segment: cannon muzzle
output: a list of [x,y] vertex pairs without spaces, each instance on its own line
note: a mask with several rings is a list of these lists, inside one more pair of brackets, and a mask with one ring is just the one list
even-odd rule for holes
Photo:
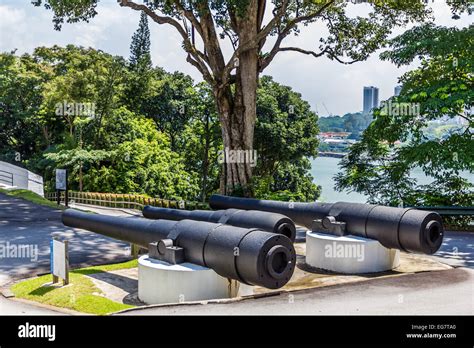
[[304,226],[310,229],[314,229],[315,220],[322,221],[322,226],[339,222],[344,224],[345,233],[377,240],[384,246],[409,252],[429,254],[435,253],[442,244],[444,231],[441,216],[435,212],[417,210],[410,208],[401,208],[367,204],[339,202],[335,203],[305,203],[273,201],[232,197],[220,195],[212,195],[210,199],[210,206],[214,209],[226,209],[231,208],[266,211],[286,215],[296,223]]
[[267,212],[247,210],[230,209],[215,211],[195,210],[193,211],[145,206],[142,213],[145,218],[154,219],[162,219],[179,221],[185,219],[225,224],[245,228],[255,228],[260,230],[284,235],[294,242],[296,235],[296,229],[293,221],[289,218],[281,214]]
[[161,245],[167,247],[172,240],[172,248],[181,248],[184,252],[184,261],[196,264],[210,268],[223,277],[234,279],[247,284],[261,286],[272,289],[276,289],[285,285],[293,274],[296,262],[296,253],[291,241],[286,236],[258,230],[200,221],[187,220],[175,221],[120,217],[111,216],[81,212],[73,209],[63,211],[62,220],[64,225],[83,229],[148,248],[151,243],[167,241]]

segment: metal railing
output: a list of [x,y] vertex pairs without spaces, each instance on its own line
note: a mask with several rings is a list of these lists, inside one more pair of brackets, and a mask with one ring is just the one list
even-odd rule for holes
[[412,207],[421,210],[425,210],[434,211],[441,215],[442,216],[474,216],[474,206],[463,207],[459,206],[421,206],[416,207]]
[[[208,203],[189,201],[184,201],[170,200],[159,198],[154,198],[143,195],[131,194],[119,194],[105,193],[68,191],[70,204],[81,204],[92,205],[102,207],[129,209],[142,210],[144,206],[148,205],[160,207],[180,209],[193,210],[199,209],[206,210],[210,210]],[[442,206],[418,206],[413,208],[423,210],[429,210],[437,212],[442,216],[448,220],[458,217],[474,217],[474,207]],[[55,202],[57,201],[57,192],[49,192],[45,194],[45,198]],[[60,202],[64,203],[65,194],[61,191],[60,196]]]
[[0,182],[2,182],[10,186],[13,186],[13,173],[1,170],[0,171]]
[[[141,210],[147,205],[170,208],[193,210],[199,209],[206,210],[211,209],[207,203],[188,201],[169,200],[160,198],[154,198],[142,195],[130,194],[116,194],[108,193],[86,192],[69,191],[68,196],[70,204],[85,204],[105,207],[116,208]],[[57,192],[49,192],[45,194],[45,198],[52,201],[57,201]],[[60,202],[64,203],[65,194],[62,190],[60,193]]]

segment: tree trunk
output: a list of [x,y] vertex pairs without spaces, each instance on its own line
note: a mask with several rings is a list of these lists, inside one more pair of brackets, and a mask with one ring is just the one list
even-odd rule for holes
[[[225,155],[229,151],[243,150],[253,154],[253,141],[256,116],[257,64],[258,63],[256,50],[245,54],[239,59],[239,63],[234,91],[229,87],[215,91],[217,107],[219,114]],[[221,175],[221,185],[220,189],[221,193],[229,195],[235,195],[252,196],[251,182],[252,174],[252,167],[249,161],[240,162],[230,161],[224,156],[226,160],[223,164],[223,169]]]
[[209,155],[210,141],[209,114],[206,114],[205,120],[204,145],[204,151],[202,161],[202,175],[201,198],[201,202],[205,202],[206,199],[207,183],[209,167]]
[[[219,114],[224,147],[224,151],[244,150],[253,153],[253,141],[256,118],[256,98],[258,79],[258,47],[254,47],[241,53],[236,62],[235,83],[233,90],[229,85],[214,90],[217,107]],[[252,167],[249,161],[237,163],[227,160],[223,165],[220,190],[222,194],[252,196],[251,182],[252,174]],[[251,0],[246,13],[238,22],[239,42],[250,42],[256,37],[258,29],[258,8],[256,0]]]
[[83,169],[82,171],[83,165],[81,161],[79,168],[79,191],[82,192],[83,190]]
[[42,126],[41,128],[46,145],[46,148],[50,146],[51,142],[51,137],[47,126]]

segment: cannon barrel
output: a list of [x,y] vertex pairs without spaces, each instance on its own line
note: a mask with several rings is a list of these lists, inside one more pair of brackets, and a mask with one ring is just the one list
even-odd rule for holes
[[249,228],[256,228],[265,231],[284,235],[294,242],[296,235],[296,229],[292,220],[284,215],[276,213],[247,210],[230,209],[215,211],[196,210],[192,211],[176,209],[154,207],[150,206],[145,206],[142,213],[145,218],[154,219],[162,219],[179,221],[185,219],[226,224],[238,227]]
[[296,223],[312,229],[314,219],[322,219],[331,216],[337,220],[346,224],[346,233],[377,240],[385,247],[417,253],[432,254],[438,250],[442,243],[444,230],[441,217],[438,213],[408,208],[401,208],[367,204],[339,202],[335,203],[305,203],[273,201],[232,197],[220,195],[212,195],[210,199],[210,206],[214,209],[226,209],[230,208],[256,210],[278,213],[288,216]]
[[184,248],[184,261],[210,268],[223,277],[234,279],[247,284],[261,286],[272,289],[280,288],[287,283],[293,274],[296,262],[296,254],[292,243],[286,236],[258,230],[200,221],[188,220],[175,221],[120,217],[111,216],[81,212],[73,209],[63,211],[62,220],[64,225],[83,229],[148,248],[149,244],[160,240],[171,239],[176,247]]

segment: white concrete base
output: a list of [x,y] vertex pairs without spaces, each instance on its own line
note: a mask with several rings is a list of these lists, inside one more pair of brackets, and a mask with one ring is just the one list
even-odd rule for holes
[[399,266],[400,262],[399,250],[393,249],[388,249],[381,245],[378,241],[350,235],[342,237],[308,231],[306,237],[306,263],[313,267],[340,273],[351,274],[356,274],[380,272],[390,270]]
[[254,295],[254,291],[255,287],[254,286],[243,283],[239,283],[238,293],[237,296],[247,296]]
[[138,296],[140,300],[148,304],[176,303],[235,297],[238,291],[239,282],[222,277],[211,269],[190,263],[172,265],[166,262],[149,258],[148,255],[142,255],[138,261]]

